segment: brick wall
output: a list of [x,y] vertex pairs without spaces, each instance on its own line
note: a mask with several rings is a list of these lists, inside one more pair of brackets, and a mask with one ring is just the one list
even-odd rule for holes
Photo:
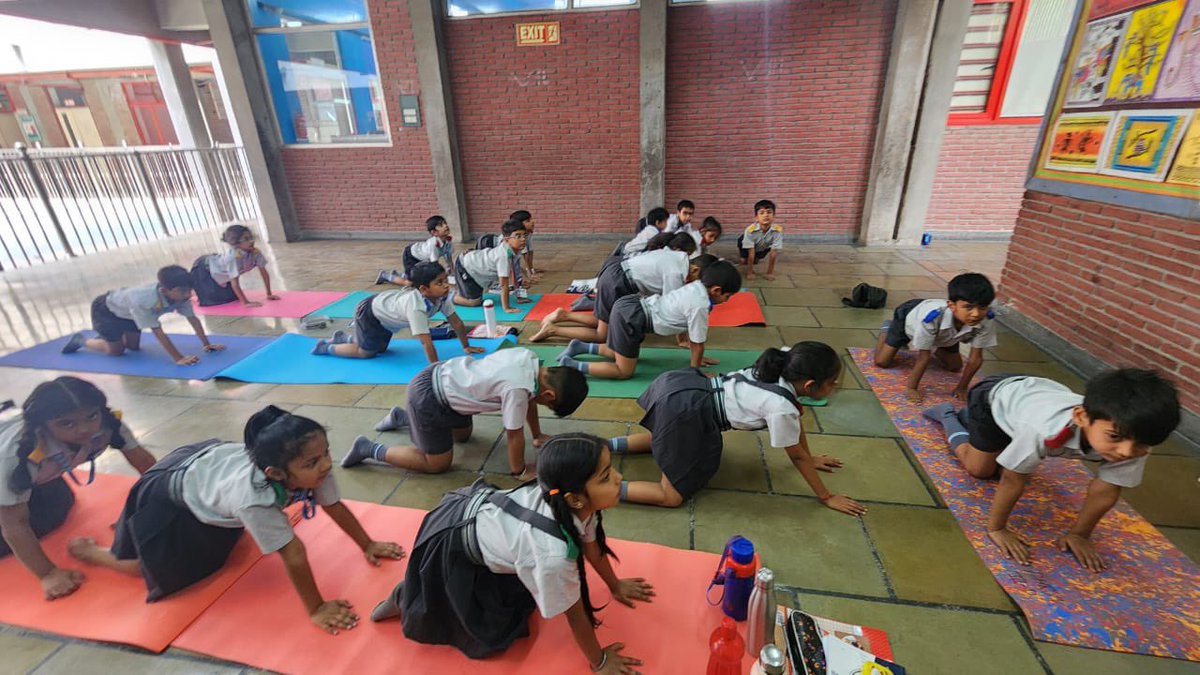
[[1035,148],[1039,127],[1035,125],[998,125],[985,126],[948,127],[940,154],[931,201],[926,220],[928,231],[938,233],[1007,233],[1013,230],[1025,191],[1025,184],[1029,163]]
[[392,148],[326,147],[284,148],[283,155],[285,170],[302,231],[424,234],[423,221],[438,210],[426,130],[422,127],[404,128],[400,127],[399,95],[420,93],[407,3],[375,0],[369,5],[378,71],[382,77],[383,94],[388,110]]
[[1200,414],[1200,292],[1200,222],[1030,191],[1026,193],[1011,243],[1000,289],[1001,299],[1062,338],[1108,364],[1158,368],[1170,375],[1180,388],[1184,409]]
[[[539,232],[629,232],[637,218],[639,198],[639,14],[635,9],[597,12],[569,12],[450,21],[443,22],[469,224],[474,234],[496,230],[511,211],[524,207],[534,213]],[[517,47],[515,23],[543,20],[560,21],[561,45],[545,47]]]
[[787,2],[756,2],[670,7],[668,13],[666,196],[669,208],[682,197],[696,201],[698,216],[716,215],[732,233],[753,221],[753,202],[766,197],[777,203],[779,221],[790,234],[854,238],[860,223],[896,9],[896,0],[864,5],[836,0],[794,0]]

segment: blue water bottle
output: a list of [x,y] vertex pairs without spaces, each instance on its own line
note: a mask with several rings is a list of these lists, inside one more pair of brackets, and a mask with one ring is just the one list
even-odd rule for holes
[[[754,581],[758,566],[758,561],[752,542],[740,536],[734,536],[726,545],[716,574],[709,589],[716,585],[723,586],[722,610],[727,616],[737,621],[744,621],[747,617],[749,599],[754,587]],[[710,604],[715,604],[710,598]]]

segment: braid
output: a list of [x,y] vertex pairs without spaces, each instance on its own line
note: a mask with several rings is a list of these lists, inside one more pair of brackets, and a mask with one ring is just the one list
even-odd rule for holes
[[109,446],[119,450],[125,450],[128,439],[125,439],[121,432],[122,424],[121,420],[117,418],[111,408],[105,407],[101,409],[102,421],[102,428],[110,431]]
[[16,493],[22,493],[33,488],[32,477],[26,467],[26,462],[37,446],[37,427],[23,421],[23,427],[18,443],[18,461],[14,470],[7,480],[11,490]]
[[[559,492],[553,496],[543,492],[543,497],[550,507],[555,520],[575,545],[580,553],[575,557],[581,586],[581,596],[586,616],[593,627],[599,626],[600,622],[595,617],[595,613],[604,607],[594,607],[591,603],[587,577],[584,564],[583,543],[574,522],[573,512],[566,502],[563,493]],[[600,537],[598,533],[598,542]]]

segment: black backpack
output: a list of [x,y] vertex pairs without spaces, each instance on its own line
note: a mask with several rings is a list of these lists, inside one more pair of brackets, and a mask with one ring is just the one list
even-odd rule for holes
[[500,236],[494,233],[479,236],[476,241],[476,250],[495,248],[500,242]]
[[886,290],[882,288],[872,286],[865,283],[859,283],[853,289],[851,293],[851,298],[842,298],[843,305],[848,307],[876,309],[884,307],[886,303],[888,294]]

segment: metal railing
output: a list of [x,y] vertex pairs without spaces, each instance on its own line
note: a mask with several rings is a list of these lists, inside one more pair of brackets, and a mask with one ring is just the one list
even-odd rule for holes
[[231,220],[258,220],[259,214],[242,148],[233,146],[187,149],[160,147],[85,149],[29,149],[19,146],[12,150],[0,150],[0,270],[32,265],[212,228]]

